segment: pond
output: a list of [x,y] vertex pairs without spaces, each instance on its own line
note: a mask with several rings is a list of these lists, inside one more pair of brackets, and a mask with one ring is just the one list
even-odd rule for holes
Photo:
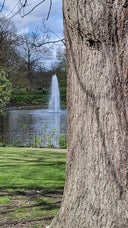
[[25,146],[46,147],[48,146],[53,147],[60,147],[60,142],[63,143],[65,142],[62,140],[66,140],[66,127],[67,129],[66,118],[67,114],[66,110],[62,110],[59,112],[54,112],[50,111],[47,109],[26,109],[28,110],[22,109],[24,110],[11,110],[7,111],[5,115],[1,117],[0,118],[0,142],[14,146]]

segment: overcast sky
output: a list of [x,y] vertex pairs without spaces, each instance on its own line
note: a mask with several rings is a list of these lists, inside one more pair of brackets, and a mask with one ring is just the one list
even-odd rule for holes
[[[43,20],[47,18],[48,12],[49,12],[50,0],[46,0],[36,8],[28,15],[24,17],[22,17],[21,18],[20,13],[16,14],[18,11],[20,6],[18,3],[21,1],[17,0],[5,0],[5,4],[4,9],[0,15],[0,16],[4,16],[3,15],[11,19],[15,23],[17,30],[18,34],[29,33],[36,30],[37,26],[40,26]],[[63,26],[62,7],[62,0],[52,0],[52,6],[49,18],[45,22],[46,26],[52,31],[59,37],[62,38],[63,36]],[[23,12],[23,9],[21,13],[23,15],[30,11],[32,9],[38,4],[42,1],[40,0],[27,0],[28,4],[25,8]],[[50,35],[52,40],[57,38],[51,33]],[[3,1],[0,0],[0,7],[3,2]],[[26,0],[22,0],[22,3],[26,2],[24,1]]]
[[[28,33],[32,30],[36,29],[37,25],[41,24],[41,21],[46,18],[49,10],[50,0],[45,0],[44,3],[40,4],[33,12],[25,17],[21,18],[20,14],[16,14],[16,16],[11,19],[14,21],[18,31],[18,33]],[[63,28],[62,9],[62,1],[60,0],[52,0],[52,6],[49,18],[46,22],[46,23],[50,30],[51,30],[57,34],[57,35],[62,37],[63,35]],[[5,0],[5,5],[4,10],[1,15],[3,14],[10,18],[19,10],[19,3],[18,5],[19,0]],[[22,15],[27,13],[28,12],[37,4],[41,2],[41,0],[28,0],[28,5],[25,7],[24,12],[22,9]],[[0,4],[2,4],[3,1],[0,0]],[[26,0],[22,0],[22,3],[26,2],[24,1]]]

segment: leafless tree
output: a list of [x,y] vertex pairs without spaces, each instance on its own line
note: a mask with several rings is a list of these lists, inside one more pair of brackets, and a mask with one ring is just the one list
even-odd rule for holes
[[27,34],[21,36],[21,46],[20,48],[21,56],[24,60],[28,77],[31,83],[33,79],[33,74],[42,64],[43,66],[43,62],[44,58],[46,58],[48,59],[51,52],[50,51],[48,47],[44,45],[40,47],[37,47],[36,44],[38,41],[39,37],[36,35],[35,37],[35,33],[30,36]]
[[11,21],[7,21],[5,17],[0,17],[0,68],[1,66],[5,67],[10,66],[14,66],[17,56],[17,52],[16,47],[18,44],[18,37],[16,33],[16,28],[13,22]]

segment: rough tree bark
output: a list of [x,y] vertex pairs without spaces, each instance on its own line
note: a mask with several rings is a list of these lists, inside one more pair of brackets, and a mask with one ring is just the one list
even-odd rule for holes
[[62,205],[58,215],[53,221],[50,228],[123,228],[128,227],[128,0],[63,0],[65,35],[66,40],[67,56],[68,94],[68,148],[67,157],[66,180]]

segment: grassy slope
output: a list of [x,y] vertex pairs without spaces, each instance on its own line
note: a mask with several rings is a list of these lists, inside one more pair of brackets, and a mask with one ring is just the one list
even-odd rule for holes
[[45,225],[50,223],[51,219],[54,217],[57,212],[60,205],[63,189],[65,177],[65,158],[66,156],[64,151],[46,150],[41,149],[13,148],[0,148],[0,222],[0,227],[14,227],[14,223],[16,227],[20,227],[22,223],[22,227],[45,227]]

